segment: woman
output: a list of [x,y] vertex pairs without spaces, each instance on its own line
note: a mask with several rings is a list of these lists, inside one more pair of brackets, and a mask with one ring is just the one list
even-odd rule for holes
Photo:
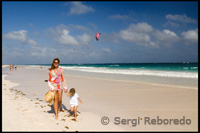
[[62,102],[62,91],[64,87],[64,91],[67,92],[67,87],[66,82],[64,78],[63,70],[62,68],[58,66],[60,62],[61,61],[57,58],[55,58],[52,63],[51,68],[49,68],[49,78],[48,83],[49,87],[49,91],[54,91],[54,107],[55,115],[55,119],[58,119],[58,114],[60,111],[61,106]]

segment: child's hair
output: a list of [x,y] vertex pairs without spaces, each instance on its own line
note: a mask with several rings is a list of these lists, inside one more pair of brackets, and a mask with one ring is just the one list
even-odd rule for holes
[[71,96],[73,96],[75,93],[75,89],[73,88],[71,88],[69,94]]

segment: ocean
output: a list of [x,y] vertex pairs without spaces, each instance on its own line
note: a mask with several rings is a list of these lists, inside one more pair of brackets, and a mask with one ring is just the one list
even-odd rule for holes
[[[133,81],[149,83],[166,85],[175,86],[189,87],[198,88],[198,63],[193,63],[185,62],[183,63],[117,63],[95,64],[61,64],[59,65],[63,68],[65,73],[69,74],[99,78],[105,78],[117,80]],[[35,68],[39,68],[39,64],[36,65],[34,64],[30,65],[28,65],[28,67]],[[48,68],[52,65],[50,64],[42,64],[43,68]],[[66,70],[72,70],[70,71],[65,71]]]

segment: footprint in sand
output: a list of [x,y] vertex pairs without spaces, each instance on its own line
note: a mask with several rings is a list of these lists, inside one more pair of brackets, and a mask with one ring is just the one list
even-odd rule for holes
[[39,102],[35,102],[35,104],[39,104]]
[[40,100],[38,101],[42,101],[44,100]]
[[67,119],[63,119],[60,121],[65,121]]
[[52,107],[50,106],[52,105],[48,104],[49,107]]
[[25,109],[21,111],[23,111],[23,112],[28,110],[29,109]]
[[69,129],[68,125],[67,127],[66,125],[65,128]]
[[20,97],[16,96],[15,96],[13,100],[15,100]]
[[77,120],[74,118],[71,119],[71,120],[76,122]]
[[21,93],[21,94],[22,95],[24,95],[22,96],[27,95],[22,92]]

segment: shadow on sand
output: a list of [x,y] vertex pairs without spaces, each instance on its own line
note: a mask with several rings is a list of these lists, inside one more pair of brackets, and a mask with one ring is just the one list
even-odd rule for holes
[[[64,106],[66,105],[61,104],[61,108],[60,111],[62,112],[66,111],[66,112],[70,113],[70,109],[68,109]],[[55,113],[53,104],[52,104],[50,109],[52,109],[46,112],[51,114],[54,113]],[[81,114],[80,113],[82,112],[77,111],[77,113]]]

